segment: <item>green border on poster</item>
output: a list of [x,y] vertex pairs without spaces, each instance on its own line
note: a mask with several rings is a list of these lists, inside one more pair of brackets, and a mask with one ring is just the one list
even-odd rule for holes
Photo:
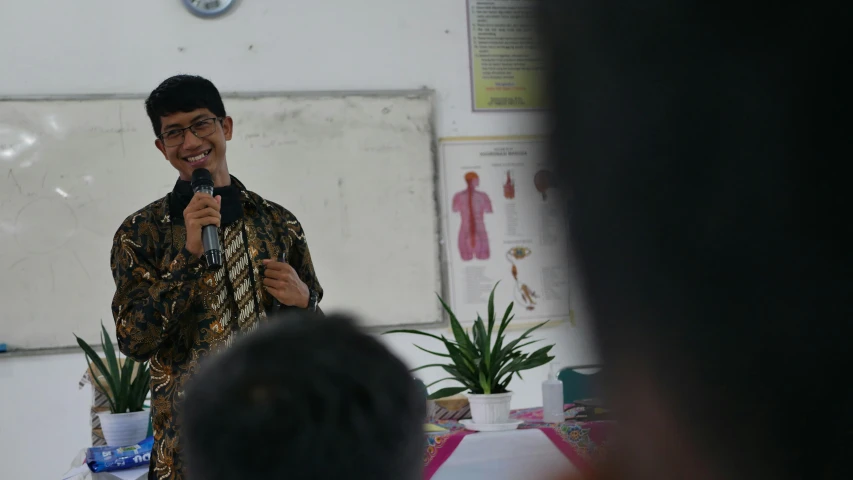
[[536,2],[520,2],[516,0],[467,0],[469,55],[471,78],[472,106],[474,111],[519,111],[542,110],[548,106],[545,91],[545,73],[543,51],[539,48],[536,30]]

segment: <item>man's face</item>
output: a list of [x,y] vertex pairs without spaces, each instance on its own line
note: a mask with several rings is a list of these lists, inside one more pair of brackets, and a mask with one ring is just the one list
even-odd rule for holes
[[[182,180],[191,181],[193,170],[204,167],[210,172],[216,186],[227,185],[228,173],[225,154],[227,141],[231,140],[233,123],[231,117],[225,117],[220,121],[209,109],[204,108],[188,112],[179,112],[161,117],[161,137],[156,140],[155,144],[165,157],[179,173]],[[191,126],[196,135],[189,129],[180,132],[179,130]]]

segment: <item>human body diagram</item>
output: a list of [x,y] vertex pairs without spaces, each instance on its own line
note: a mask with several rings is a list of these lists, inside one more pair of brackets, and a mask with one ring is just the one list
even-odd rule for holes
[[517,262],[530,256],[533,252],[530,248],[522,246],[517,246],[510,249],[506,254],[506,259],[511,263],[511,272],[515,283],[514,290],[514,296],[516,301],[522,305],[528,310],[534,310],[538,297],[537,293],[530,288],[527,284],[519,280]]
[[457,243],[460,255],[463,261],[469,261],[473,259],[487,260],[490,256],[489,240],[484,221],[484,214],[493,213],[492,204],[487,194],[476,189],[479,185],[479,176],[474,172],[469,172],[464,176],[468,188],[455,194],[452,203],[452,211],[461,214],[461,224]]

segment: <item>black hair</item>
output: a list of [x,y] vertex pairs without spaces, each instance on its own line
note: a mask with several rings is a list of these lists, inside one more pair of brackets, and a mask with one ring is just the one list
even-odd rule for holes
[[161,117],[180,112],[190,112],[197,109],[206,108],[218,117],[225,117],[226,113],[222,99],[218,90],[212,82],[200,76],[186,75],[176,75],[165,80],[155,89],[151,93],[145,101],[146,112],[151,122],[155,135],[160,135],[162,126]]
[[547,0],[541,26],[550,69],[548,82],[555,109],[552,153],[560,184],[572,190],[571,242],[581,266],[602,357],[614,383],[625,379],[643,358],[684,433],[730,478],[831,478],[828,470],[841,465],[846,475],[851,442],[851,380],[846,367],[853,364],[850,332],[853,264],[850,229],[849,177],[832,167],[833,159],[850,156],[851,76],[847,68],[849,7],[821,2],[809,4],[751,2]]
[[406,366],[375,338],[360,331],[351,318],[340,315],[325,317],[298,312],[284,314],[248,336],[239,340],[229,349],[207,362],[189,384],[183,409],[182,445],[188,469],[193,478],[209,480],[243,478],[286,478],[296,480],[344,478],[386,480],[415,480],[421,478],[424,444],[423,429],[426,400]]

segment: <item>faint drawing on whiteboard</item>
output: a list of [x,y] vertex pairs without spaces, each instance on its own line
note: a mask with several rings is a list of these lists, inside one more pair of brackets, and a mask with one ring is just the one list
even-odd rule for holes
[[513,199],[515,196],[515,190],[514,181],[509,170],[508,170],[506,174],[506,181],[503,186],[504,196],[507,199]]
[[543,201],[547,201],[547,190],[554,187],[552,180],[553,177],[551,172],[547,170],[540,170],[535,174],[534,179],[534,185],[537,190],[541,193]]
[[531,255],[532,251],[528,248],[523,246],[512,247],[507,253],[506,258],[512,265],[511,270],[515,285],[514,294],[516,301],[524,305],[527,310],[534,310],[538,296],[535,291],[531,289],[524,283],[518,280],[518,271],[516,261],[521,260]]
[[479,185],[479,176],[474,172],[467,172],[464,177],[468,188],[455,194],[452,203],[453,212],[459,212],[461,216],[461,225],[458,237],[458,247],[462,260],[468,261],[475,257],[481,260],[489,259],[490,254],[488,237],[484,222],[484,214],[493,212],[491,202],[487,194],[476,189]]

